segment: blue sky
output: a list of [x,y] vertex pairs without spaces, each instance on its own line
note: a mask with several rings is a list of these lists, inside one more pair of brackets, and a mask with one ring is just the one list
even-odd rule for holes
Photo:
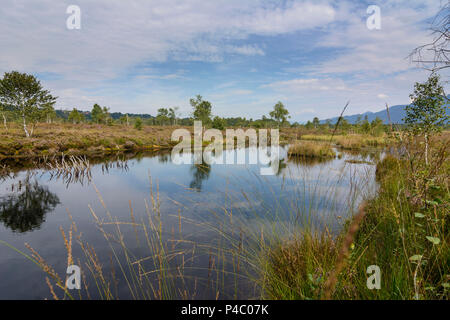
[[[35,74],[51,92],[58,96],[57,108],[89,110],[95,102],[110,107],[112,111],[155,114],[158,108],[179,106],[182,117],[190,115],[189,99],[197,94],[212,102],[214,115],[259,118],[270,111],[274,104],[280,100],[286,105],[295,121],[305,121],[316,116],[322,119],[338,115],[346,102],[350,99],[349,114],[382,110],[386,102],[391,105],[408,103],[414,82],[425,80],[428,74],[406,59],[412,49],[431,40],[428,24],[440,7],[440,0],[342,1],[330,1],[188,0],[82,0],[60,1],[4,0],[0,9],[0,73],[15,70]],[[66,9],[71,3],[81,8],[81,30],[66,29]],[[381,10],[381,30],[369,30],[366,25],[368,15],[366,11],[369,5],[378,5]]]

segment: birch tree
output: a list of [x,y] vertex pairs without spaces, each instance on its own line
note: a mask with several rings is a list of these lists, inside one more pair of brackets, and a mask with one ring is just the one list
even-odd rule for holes
[[26,137],[30,137],[34,130],[29,131],[27,124],[31,122],[34,125],[39,118],[41,111],[53,106],[57,99],[51,95],[49,91],[44,90],[39,80],[36,79],[33,75],[29,75],[25,73],[20,73],[16,71],[13,71],[9,73],[5,73],[3,78],[0,81],[0,105],[9,107],[20,117]]
[[414,93],[410,95],[412,103],[405,108],[406,114],[404,121],[407,124],[409,131],[416,135],[423,135],[425,142],[425,159],[426,165],[428,165],[429,141],[432,134],[441,131],[444,125],[448,124],[449,119],[447,115],[448,101],[438,75],[432,74],[425,83],[416,83],[414,89]]

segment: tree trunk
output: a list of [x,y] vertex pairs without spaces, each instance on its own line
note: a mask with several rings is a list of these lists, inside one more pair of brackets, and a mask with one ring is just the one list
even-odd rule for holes
[[428,135],[429,134],[425,133],[425,162],[428,167]]
[[2,113],[4,125],[6,131],[8,131],[7,122],[6,115],[5,117],[4,113]]
[[23,120],[23,125],[24,131],[26,135],[26,137],[30,137],[30,135],[27,129],[26,120],[25,121],[25,117],[24,115],[22,116]]

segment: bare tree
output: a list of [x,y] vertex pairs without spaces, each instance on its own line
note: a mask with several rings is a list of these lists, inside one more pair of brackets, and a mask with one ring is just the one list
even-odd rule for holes
[[450,50],[448,46],[450,41],[450,1],[447,0],[447,4],[443,5],[432,21],[430,28],[433,39],[431,42],[420,46],[414,49],[409,56],[410,60],[427,70],[434,72],[450,67],[450,58],[449,60]]

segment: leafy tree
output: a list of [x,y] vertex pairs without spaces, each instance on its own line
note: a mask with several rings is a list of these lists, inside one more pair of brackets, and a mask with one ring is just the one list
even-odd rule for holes
[[364,134],[369,134],[371,130],[371,126],[368,120],[368,116],[366,114],[365,116],[361,126],[361,129]]
[[176,125],[177,123],[177,118],[179,107],[172,107],[174,108],[169,108],[169,110],[168,115],[171,120],[173,125]]
[[0,105],[10,107],[22,119],[23,127],[26,137],[30,137],[34,131],[29,132],[26,124],[30,122],[34,123],[38,121],[42,110],[54,105],[57,98],[52,96],[49,91],[44,90],[39,80],[36,79],[33,75],[29,75],[25,73],[20,73],[16,71],[13,71],[9,73],[5,73],[3,78],[0,81]]
[[305,128],[309,130],[313,128],[314,127],[311,121],[308,120],[306,124],[305,123]]
[[45,121],[47,123],[52,123],[53,120],[57,117],[56,112],[53,106],[49,104],[42,106],[41,115],[41,119]]
[[383,121],[378,117],[376,117],[371,123],[371,130],[372,134],[376,136],[380,136],[383,132]]
[[129,118],[128,114],[121,116],[119,119],[120,124],[126,124],[128,127],[129,123]]
[[226,126],[226,121],[225,119],[218,116],[214,117],[212,125],[213,129],[224,130]]
[[143,122],[141,118],[139,117],[138,117],[135,119],[134,128],[138,130],[142,130]]
[[313,122],[314,128],[317,129],[320,123],[319,119],[318,117],[314,117]]
[[212,106],[210,102],[208,101],[203,100],[202,96],[201,95],[197,95],[195,99],[190,99],[190,103],[194,110],[193,115],[194,119],[202,121],[203,125],[205,126],[210,124],[211,120],[211,116]]
[[84,122],[84,115],[81,113],[75,108],[70,112],[70,113],[68,117],[68,121],[72,122],[73,124],[77,124],[82,122],[83,120]]
[[350,129],[351,126],[347,119],[346,119],[342,117],[341,116],[341,121],[340,119],[339,124],[341,128],[342,132],[346,134]]
[[159,111],[158,112],[156,118],[157,123],[161,125],[164,125],[170,122],[169,114],[169,110],[165,108],[161,108],[157,110]]
[[361,115],[358,115],[357,119],[355,123],[355,126],[358,132],[360,130],[362,122],[362,118]]
[[0,114],[2,118],[4,126],[6,131],[8,131],[7,121],[7,117],[8,111],[5,107],[0,104]]
[[98,124],[99,123],[103,120],[104,116],[103,114],[103,110],[98,104],[94,104],[93,108],[91,112],[91,117],[92,121]]
[[103,107],[102,112],[102,116],[103,114],[102,120],[105,124],[109,125],[113,125],[113,120],[111,116],[110,115],[109,111],[110,109],[106,107]]
[[274,106],[274,110],[269,113],[270,117],[274,119],[278,122],[278,126],[280,126],[281,123],[286,122],[289,117],[290,119],[289,112],[285,107],[282,102],[279,102]]
[[405,118],[403,119],[409,130],[413,135],[424,136],[425,144],[425,161],[428,166],[428,158],[429,138],[435,133],[441,131],[443,126],[447,124],[449,119],[446,113],[446,108],[445,104],[449,102],[445,95],[444,90],[441,84],[439,75],[432,74],[425,83],[416,83],[414,87],[414,92],[410,96],[412,103],[405,108],[406,114]]

